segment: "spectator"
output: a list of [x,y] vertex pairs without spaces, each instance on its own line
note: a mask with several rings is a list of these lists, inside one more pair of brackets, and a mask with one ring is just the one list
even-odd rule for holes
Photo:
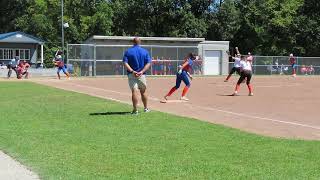
[[308,69],[307,70],[310,75],[314,75],[315,71],[315,70],[313,66],[314,65],[310,65]]
[[303,74],[308,75],[308,71],[306,66],[304,65],[302,65],[300,69],[301,74]]

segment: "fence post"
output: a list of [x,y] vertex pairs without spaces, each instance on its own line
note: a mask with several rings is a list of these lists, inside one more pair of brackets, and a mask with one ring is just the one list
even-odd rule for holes
[[93,76],[96,76],[96,44],[94,44],[94,66],[93,69],[94,67],[93,72],[94,70],[93,74],[94,72]]
[[[125,70],[124,63],[121,64],[123,64],[122,67],[122,74],[124,77],[125,73]],[[122,58],[124,56],[125,52],[125,48],[122,48]]]
[[67,66],[69,63],[69,44],[67,44],[67,55],[66,53],[67,59]]
[[296,74],[298,74],[299,70],[299,57],[297,56],[296,60],[297,58],[296,67],[295,66],[296,69]]
[[153,54],[151,53],[153,53],[152,49],[153,49],[151,45],[150,51],[151,61],[151,65],[150,69],[151,73],[149,74],[153,75]]
[[253,75],[257,74],[256,73],[256,58],[257,57],[253,56]]

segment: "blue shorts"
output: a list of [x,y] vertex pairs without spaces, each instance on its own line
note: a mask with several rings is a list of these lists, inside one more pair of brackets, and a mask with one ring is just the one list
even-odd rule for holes
[[180,74],[177,73],[176,78],[176,86],[175,86],[177,90],[180,86],[181,84],[181,80],[182,81],[184,82],[186,86],[190,87],[190,85],[191,85],[186,71],[182,71],[182,73]]
[[291,68],[296,68],[298,66],[295,64],[290,65],[293,67]]
[[57,72],[58,73],[60,73],[61,69],[66,75],[67,70],[65,66],[61,67],[58,67]]

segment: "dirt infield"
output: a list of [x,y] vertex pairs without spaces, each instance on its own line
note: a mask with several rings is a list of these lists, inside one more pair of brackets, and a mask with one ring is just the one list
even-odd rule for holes
[[[320,93],[318,92],[320,87],[320,77],[299,77],[295,78],[287,76],[254,77],[252,82],[254,87],[254,96],[249,97],[247,88],[245,84],[241,84],[240,95],[236,97],[228,96],[233,93],[237,77],[235,76],[227,83],[223,82],[224,77],[196,77],[193,81],[188,95],[190,102],[183,102],[178,100],[181,94],[182,88],[173,95],[168,103],[159,103],[162,98],[175,83],[175,78],[157,77],[148,77],[149,107],[152,109],[184,116],[191,117],[217,124],[221,124],[227,126],[258,134],[276,137],[282,137],[298,139],[303,139],[320,140],[320,104]],[[46,79],[42,79],[32,80],[35,82],[48,85],[55,87],[78,92],[131,104],[131,97],[127,82],[127,78],[81,78],[79,79],[66,80]]]

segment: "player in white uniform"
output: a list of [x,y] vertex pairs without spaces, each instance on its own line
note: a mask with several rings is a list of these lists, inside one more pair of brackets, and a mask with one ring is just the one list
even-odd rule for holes
[[235,92],[234,91],[233,96],[237,96],[240,88],[240,84],[246,79],[246,83],[248,87],[249,92],[249,96],[253,96],[253,88],[251,84],[250,83],[252,76],[252,66],[251,61],[248,61],[246,57],[245,59],[244,56],[240,63],[240,70],[241,72],[240,77],[236,85]]
[[236,47],[236,53],[237,53],[235,57],[232,57],[232,58],[234,61],[234,65],[229,74],[225,80],[224,82],[228,82],[228,81],[232,75],[232,74],[236,72],[240,75],[240,67],[241,55],[238,49],[238,47]]

